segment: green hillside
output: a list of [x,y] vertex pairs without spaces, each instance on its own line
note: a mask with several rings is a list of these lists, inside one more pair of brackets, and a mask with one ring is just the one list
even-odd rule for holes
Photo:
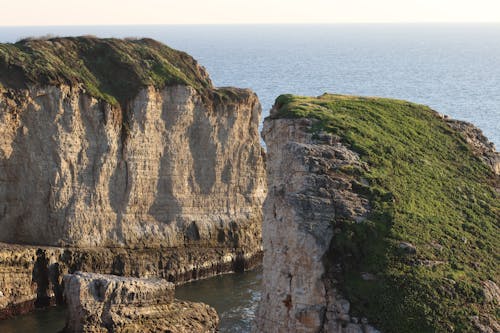
[[[371,214],[366,222],[331,220],[341,232],[334,236],[328,261],[332,264],[341,264],[343,271],[335,276],[343,293],[350,300],[353,315],[368,318],[373,325],[385,332],[476,332],[471,317],[478,316],[499,321],[499,305],[487,299],[483,289],[483,282],[489,280],[498,283],[499,274],[500,216],[500,200],[495,188],[498,178],[470,149],[461,134],[452,129],[437,113],[425,106],[398,100],[332,95],[326,94],[316,98],[282,95],[276,101],[276,111],[272,118],[313,118],[317,120],[311,128],[312,132],[327,131],[340,137],[342,142],[358,153],[369,166],[368,170],[348,169],[340,171],[368,180],[368,186],[358,184],[355,191],[369,199],[372,209]],[[361,278],[361,272],[373,273],[377,279],[367,281]]]

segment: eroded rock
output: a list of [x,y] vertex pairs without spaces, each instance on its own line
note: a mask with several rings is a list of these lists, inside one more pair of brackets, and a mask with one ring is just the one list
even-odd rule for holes
[[485,301],[489,303],[493,303],[497,305],[500,305],[500,289],[494,281],[488,280],[482,282],[483,288],[483,292],[485,299]]
[[[263,241],[264,248],[263,293],[257,316],[255,332],[322,332],[326,333],[375,332],[379,329],[386,332],[443,331],[459,330],[489,332],[498,332],[495,316],[498,294],[494,249],[485,245],[499,243],[496,231],[498,216],[498,154],[480,130],[469,124],[440,117],[427,107],[409,102],[379,98],[324,94],[317,97],[282,95],[278,97],[269,117],[264,122],[263,135],[268,149],[267,166],[269,191],[264,206]],[[460,270],[464,273],[459,280],[446,280]]]
[[490,141],[488,139],[479,128],[470,123],[463,121],[448,118],[444,118],[449,126],[461,133],[474,154],[483,160],[492,170],[496,175],[500,175],[500,153],[496,151],[494,144]]
[[343,218],[362,223],[370,211],[369,201],[354,192],[352,186],[363,186],[362,181],[358,184],[356,179],[345,172],[339,172],[344,169],[366,168],[357,154],[339,142],[337,138],[326,133],[312,134],[309,129],[313,122],[308,119],[268,119],[264,123],[263,134],[268,149],[266,166],[268,174],[269,192],[264,204],[263,240],[265,250],[263,268],[263,289],[262,300],[259,306],[254,332],[278,332],[282,333],[299,332],[377,332],[367,322],[359,323],[350,317],[350,303],[325,279],[326,269],[323,261],[335,232],[334,218]]
[[[177,283],[250,267],[259,262],[261,255],[261,206],[266,194],[266,179],[258,130],[261,108],[257,96],[248,89],[214,88],[205,70],[190,56],[148,39],[132,41],[83,37],[25,41],[14,44],[2,44],[3,52],[0,57],[0,243],[0,290],[5,294],[0,299],[0,316],[18,313],[52,302],[61,294],[60,281],[63,274],[78,270],[138,277],[161,277]],[[109,66],[94,66],[95,50]],[[68,66],[38,66],[54,62]]]
[[65,289],[64,294],[68,307],[68,316],[65,331],[73,333],[110,332],[215,332],[218,324],[218,316],[214,309],[204,304],[178,301],[174,299],[175,288],[173,284],[162,279],[149,279],[127,278],[110,275],[77,272],[73,274],[64,276]]

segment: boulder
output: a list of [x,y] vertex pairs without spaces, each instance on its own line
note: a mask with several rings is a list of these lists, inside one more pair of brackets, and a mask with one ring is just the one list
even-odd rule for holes
[[131,278],[91,273],[76,272],[64,276],[64,296],[68,305],[68,315],[64,332],[78,333],[123,332],[215,332],[218,324],[218,315],[214,309],[205,304],[180,301],[174,299],[175,285],[162,279],[153,278],[149,279]]

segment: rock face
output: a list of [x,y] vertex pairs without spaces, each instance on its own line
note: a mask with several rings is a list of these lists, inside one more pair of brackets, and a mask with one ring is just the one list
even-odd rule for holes
[[243,244],[258,247],[259,205],[264,194],[261,154],[257,131],[260,108],[256,95],[248,91],[237,89],[235,98],[208,110],[193,88],[186,86],[173,86],[160,91],[144,89],[131,104],[127,134],[123,134],[121,120],[116,118],[111,108],[86,95],[67,87],[34,88],[24,92],[24,105],[17,104],[6,95],[0,100],[2,142],[0,169],[3,176],[0,190],[2,209],[0,240],[5,242],[59,246],[96,247],[177,247],[189,243],[217,246],[238,247]]
[[358,155],[341,144],[336,137],[324,133],[314,139],[309,129],[313,122],[308,119],[270,119],[265,121],[262,133],[268,147],[267,158],[267,168],[269,184],[269,193],[264,205],[263,241],[265,250],[262,301],[258,310],[255,332],[378,332],[369,325],[352,320],[349,313],[349,302],[326,280],[325,255],[329,249],[334,232],[331,221],[335,217],[363,221],[370,210],[368,201],[353,192],[351,183],[354,178],[335,172],[341,167],[364,167]]
[[254,243],[258,234],[259,207],[263,194],[262,163],[257,131],[260,108],[256,96],[249,91],[238,90],[235,99],[215,106],[213,110],[207,110],[194,89],[187,86],[175,86],[160,91],[144,89],[130,105],[127,135],[123,137],[121,120],[115,118],[112,108],[68,87],[35,88],[24,92],[24,104],[17,104],[5,94],[0,101],[1,115],[2,149],[0,166],[3,177],[0,190],[3,207],[0,225],[3,231],[0,240],[6,242],[48,245],[66,245],[82,247],[109,246],[144,247],[177,247],[189,242],[221,246]]
[[37,306],[44,306],[55,303],[62,304],[63,283],[62,279],[65,274],[72,273],[76,271],[99,272],[107,274],[140,277],[160,277],[176,283],[180,283],[232,271],[250,268],[260,263],[259,256],[239,255],[230,249],[219,248],[213,249],[200,247],[163,249],[149,248],[131,250],[126,248],[79,248],[33,247],[0,243],[0,319],[32,310]]
[[116,276],[78,272],[64,277],[65,288],[64,295],[68,305],[68,317],[65,331],[73,333],[98,332],[215,332],[218,324],[218,317],[215,310],[204,304],[174,301],[175,288],[173,284],[161,279],[148,279],[126,278]]
[[280,95],[264,124],[262,134],[267,145],[266,165],[268,176],[268,193],[263,210],[263,290],[253,332],[324,332],[335,333],[360,332],[497,332],[499,325],[495,318],[498,307],[498,259],[494,254],[499,241],[500,201],[498,195],[498,153],[478,129],[470,124],[449,120],[427,107],[404,101],[325,94],[318,97]]
[[500,152],[497,152],[493,143],[486,138],[481,130],[472,124],[462,121],[452,119],[444,117],[449,126],[461,133],[464,137],[471,148],[475,155],[479,157],[493,170],[496,175],[500,175]]
[[[260,258],[261,207],[266,191],[264,169],[258,129],[261,108],[256,95],[249,90],[230,88],[215,89],[203,68],[187,55],[150,40],[125,41],[112,39],[104,40],[89,38],[59,38],[0,45],[0,211],[0,242],[37,245],[52,262],[43,265],[45,273],[50,265],[57,264],[63,274],[77,269],[137,276],[161,276],[177,282],[247,267]],[[27,282],[38,259],[36,247],[11,247],[4,245],[1,253],[13,252],[0,269],[22,274]],[[8,281],[0,282],[0,290],[14,289]],[[27,296],[36,286],[24,283]],[[9,303],[17,302],[3,292]]]

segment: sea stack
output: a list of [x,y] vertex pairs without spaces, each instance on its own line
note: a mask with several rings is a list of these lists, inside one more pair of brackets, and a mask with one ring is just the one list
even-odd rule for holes
[[261,108],[257,96],[249,89],[215,88],[205,70],[190,56],[150,39],[125,40],[78,37],[33,40],[24,40],[14,44],[0,44],[0,230],[0,268],[2,275],[0,282],[0,313],[9,314],[62,297],[61,282],[63,274],[77,270],[137,277],[159,277],[175,283],[251,267],[261,260],[261,207],[266,191],[265,171],[258,130]]
[[263,133],[267,148],[266,162],[269,191],[264,206],[263,239],[264,252],[263,271],[263,292],[253,332],[327,332],[332,333],[401,332],[499,332],[496,314],[500,300],[498,289],[498,258],[493,254],[500,241],[500,179],[499,175],[500,155],[476,127],[470,124],[449,119],[425,106],[397,100],[324,94],[316,98],[285,95],[279,97],[264,124]]

